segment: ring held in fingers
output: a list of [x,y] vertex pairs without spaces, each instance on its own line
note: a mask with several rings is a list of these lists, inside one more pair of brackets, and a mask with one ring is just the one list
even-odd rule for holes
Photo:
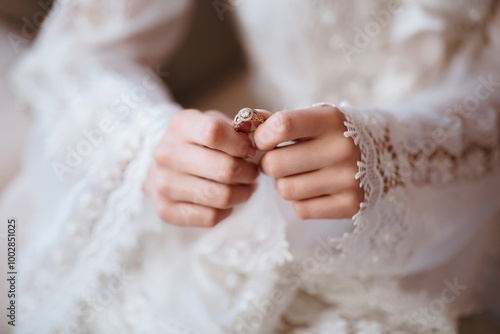
[[233,126],[236,131],[238,131],[245,132],[240,130],[240,126],[246,123],[246,122],[250,122],[251,126],[250,131],[244,133],[252,133],[255,131],[256,127],[252,128],[253,122],[255,121],[257,122],[264,123],[264,118],[262,114],[263,113],[261,113],[255,109],[247,108],[243,108],[238,112],[233,121]]

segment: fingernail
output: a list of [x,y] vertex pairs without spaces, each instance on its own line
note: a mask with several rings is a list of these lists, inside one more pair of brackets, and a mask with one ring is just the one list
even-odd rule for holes
[[256,155],[257,151],[256,148],[252,147],[248,150],[246,157],[246,158],[253,159]]

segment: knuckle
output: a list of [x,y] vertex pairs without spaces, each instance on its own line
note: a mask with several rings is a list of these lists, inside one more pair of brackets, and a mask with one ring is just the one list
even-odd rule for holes
[[156,185],[156,189],[157,193],[161,195],[166,194],[168,194],[168,185],[164,182],[158,182]]
[[276,187],[281,197],[286,200],[291,200],[295,199],[295,189],[294,184],[292,181],[284,179],[277,179],[276,182]]
[[228,165],[227,172],[228,175],[231,180],[238,176],[241,173],[242,169],[241,163],[236,159],[234,158],[230,158],[229,161]]
[[216,206],[219,208],[223,209],[228,208],[231,206],[233,195],[233,190],[231,186],[227,185],[221,185],[219,191],[218,190],[218,195],[216,199]]
[[223,124],[221,120],[213,118],[209,118],[208,120],[207,118],[206,124],[204,128],[204,135],[203,133],[205,145],[212,147],[216,146],[221,135],[223,130]]
[[171,182],[169,182],[167,177],[165,176],[160,178],[159,179],[156,184],[156,189],[158,193],[168,197],[169,194],[171,189]]
[[209,183],[197,189],[193,189],[193,193],[195,194],[196,202],[200,204],[209,204],[213,202],[218,196],[219,190],[218,192],[218,188],[215,184]]
[[154,156],[155,162],[159,165],[167,166],[171,164],[172,161],[174,156],[175,156],[174,149],[170,144],[163,143],[159,145],[158,145],[156,149],[155,148]]
[[293,204],[293,208],[296,215],[299,219],[304,220],[309,219],[311,218],[309,210],[306,204],[302,202],[298,201],[295,201],[291,204]]
[[164,143],[160,143],[155,149],[153,155],[154,160],[156,163],[161,165],[165,159],[166,158],[165,145]]
[[229,183],[233,181],[240,175],[242,171],[242,167],[240,161],[239,162],[236,158],[230,157],[229,158],[222,162],[220,167],[219,176],[222,182]]

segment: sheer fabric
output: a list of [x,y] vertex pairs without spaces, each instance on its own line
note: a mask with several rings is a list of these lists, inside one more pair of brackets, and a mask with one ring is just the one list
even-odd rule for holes
[[299,333],[417,333],[423,331],[454,332],[456,316],[469,311],[476,284],[486,277],[490,250],[497,238],[499,171],[499,78],[500,24],[495,1],[444,1],[437,4],[427,1],[392,3],[380,0],[368,7],[363,1],[243,1],[234,6],[255,74],[256,86],[272,109],[303,107],[324,101],[336,103],[343,99],[350,102],[339,107],[346,116],[346,132],[362,150],[358,176],[367,198],[353,220],[300,222],[294,215],[290,204],[280,199],[272,179],[261,176],[256,194],[214,229],[202,230],[176,227],[160,222],[142,188],[152,152],[171,115],[182,108],[164,93],[153,71],[160,59],[173,52],[189,13],[188,1],[123,1],[75,1],[58,6],[49,17],[36,44],[14,69],[13,80],[36,114],[37,124],[27,156],[25,173],[35,187],[38,209],[27,248],[22,257],[20,333],[54,333],[78,328],[81,332],[180,333],[264,333],[281,331]]

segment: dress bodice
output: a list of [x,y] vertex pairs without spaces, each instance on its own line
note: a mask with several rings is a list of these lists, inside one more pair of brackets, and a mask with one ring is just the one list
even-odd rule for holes
[[484,28],[488,21],[494,1],[463,0],[459,1],[404,1],[380,0],[367,2],[359,0],[349,1],[316,0],[312,1],[257,0],[239,2],[236,7],[243,30],[248,52],[258,74],[260,90],[276,108],[297,107],[320,101],[339,102],[344,99],[356,106],[379,106],[396,102],[423,88],[441,80],[459,58],[474,56],[475,45],[485,43]]

